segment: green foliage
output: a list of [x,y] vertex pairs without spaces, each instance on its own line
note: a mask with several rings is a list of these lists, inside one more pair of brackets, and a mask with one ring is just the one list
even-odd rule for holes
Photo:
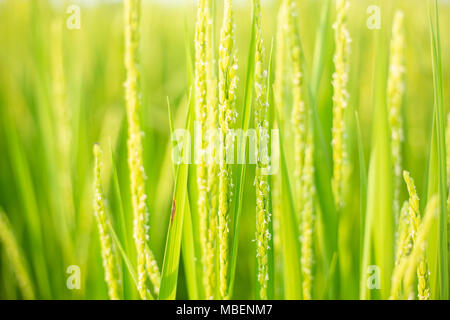
[[[102,263],[102,249],[93,207],[94,160],[91,147],[98,142],[104,151],[101,181],[106,226],[111,238],[108,243],[117,250],[120,299],[139,299],[145,291],[137,289],[140,282],[154,299],[206,299],[196,173],[198,164],[173,164],[171,157],[175,143],[172,133],[181,128],[191,135],[191,156],[194,152],[195,67],[195,45],[196,5],[187,2],[177,5],[142,1],[139,37],[128,40],[137,62],[140,79],[132,87],[138,106],[127,111],[124,83],[126,79],[124,7],[119,1],[105,1],[81,6],[81,29],[68,29],[66,6],[49,0],[35,1],[0,0],[0,71],[0,203],[5,229],[0,245],[0,298],[77,299],[108,299],[108,288]],[[333,158],[332,129],[334,54],[337,50],[332,27],[336,19],[335,1],[298,0],[297,29],[301,64],[304,102],[311,115],[314,174],[314,229],[312,237],[312,299],[390,299],[392,285],[418,299],[417,270],[427,260],[431,299],[449,299],[447,179],[445,124],[450,87],[446,70],[450,70],[448,36],[439,32],[450,30],[450,5],[436,0],[374,1],[382,10],[381,29],[367,28],[368,6],[375,4],[369,0],[351,0],[346,23],[351,38],[347,85],[348,105],[343,110],[344,132],[341,201],[337,203],[333,190]],[[264,53],[265,62],[258,66],[267,73],[268,128],[279,129],[279,169],[267,178],[269,229],[267,298],[302,299],[302,214],[298,214],[304,203],[295,190],[295,137],[291,117],[294,100],[289,52],[279,56],[276,47]],[[418,229],[420,244],[404,254],[407,258],[396,264],[395,243],[398,230],[394,201],[388,97],[389,54],[393,17],[397,9],[404,12],[405,69],[401,113],[404,135],[400,148],[402,169],[410,172],[416,184],[423,227]],[[260,297],[255,237],[256,202],[255,187],[255,164],[250,164],[251,139],[236,139],[235,154],[247,153],[245,164],[230,164],[231,177],[228,234],[227,286],[229,298],[252,299]],[[255,84],[256,23],[250,0],[239,6],[233,1],[235,52],[238,63],[234,129],[254,130]],[[132,194],[127,142],[129,130],[140,137],[139,157],[147,177],[140,176],[141,208],[148,207],[148,238],[138,251],[133,237],[136,203]],[[277,33],[276,13],[282,1],[262,1],[261,36],[267,49]],[[211,1],[211,58],[218,60],[222,1]],[[162,271],[159,295],[142,267],[142,248],[153,251],[155,265]],[[68,266],[76,265],[81,269],[80,289],[69,290],[66,283]],[[370,266],[380,268],[379,289],[367,287]],[[219,297],[220,260],[215,257],[213,275],[214,297]],[[272,87],[282,74],[281,106],[275,106]],[[394,196],[402,203],[409,198],[404,184]],[[281,61],[285,69],[280,71],[272,61]],[[429,26],[417,22],[428,18]],[[3,258],[13,254],[15,262]]]

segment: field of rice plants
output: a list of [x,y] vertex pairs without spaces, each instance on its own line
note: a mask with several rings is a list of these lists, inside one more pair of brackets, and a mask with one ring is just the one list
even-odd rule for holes
[[449,300],[450,128],[450,2],[442,0],[115,0],[0,0],[0,295],[0,299],[284,299],[289,300],[374,299]]

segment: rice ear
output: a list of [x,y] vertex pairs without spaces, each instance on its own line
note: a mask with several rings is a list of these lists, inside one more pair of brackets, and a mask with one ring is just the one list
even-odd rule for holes
[[268,155],[266,149],[268,142],[268,113],[267,78],[267,71],[264,66],[264,48],[262,36],[261,6],[259,0],[254,0],[253,2],[255,17],[255,39],[256,43],[255,58],[254,91],[255,89],[255,114],[254,114],[256,133],[257,162],[256,169],[255,185],[256,189],[256,239],[257,251],[256,255],[258,268],[257,280],[259,284],[259,298],[264,300],[268,298],[269,262],[268,249],[269,251],[269,240],[271,236],[269,229],[269,224],[271,217],[269,210],[269,187],[268,178],[266,172],[268,163],[266,157]]
[[118,261],[116,252],[110,235],[109,228],[108,218],[105,211],[104,200],[102,186],[102,177],[101,177],[103,168],[102,161],[102,152],[99,145],[95,143],[94,148],[95,167],[94,168],[94,212],[97,222],[99,232],[101,249],[105,278],[108,288],[108,294],[111,300],[119,300],[119,292]]
[[220,35],[219,64],[219,123],[220,129],[219,133],[220,139],[219,144],[220,148],[219,155],[219,206],[218,210],[219,222],[219,281],[220,297],[223,299],[229,299],[228,284],[229,237],[229,230],[230,220],[229,215],[233,183],[231,166],[227,162],[227,157],[229,144],[228,131],[234,123],[236,118],[235,106],[237,83],[237,74],[236,76],[237,64],[236,58],[234,55],[234,24],[232,6],[232,0],[226,0],[225,2],[223,22]]
[[348,74],[349,65],[348,60],[350,52],[350,44],[351,40],[346,23],[348,12],[350,4],[348,0],[337,0],[336,3],[337,16],[336,21],[333,27],[335,31],[335,41],[336,49],[334,57],[335,69],[332,82],[334,90],[333,93],[333,115],[332,138],[333,164],[333,173],[332,184],[336,208],[339,209],[343,207],[343,192],[344,164],[346,160],[345,147],[345,133],[344,112],[347,107],[349,94],[347,90]]
[[145,246],[148,240],[148,219],[147,196],[145,186],[145,181],[146,177],[143,162],[142,132],[139,117],[139,111],[141,107],[140,80],[138,52],[140,34],[139,30],[140,24],[140,0],[124,0],[125,10],[125,56],[126,78],[125,86],[126,90],[126,104],[128,123],[128,160],[130,176],[132,202],[134,222],[134,236],[137,252],[137,266],[138,288],[139,293],[142,299],[148,299],[150,292],[147,287],[147,279]]
[[403,126],[403,121],[401,113],[402,100],[404,89],[404,83],[403,79],[405,71],[404,60],[404,48],[403,15],[402,11],[397,11],[395,15],[392,32],[389,72],[388,79],[387,98],[389,118],[389,124],[391,132],[391,143],[394,181],[394,214],[398,223],[398,216],[400,212],[399,202],[402,170],[402,159],[401,146],[404,139]]
[[0,207],[0,243],[3,247],[9,260],[8,260],[16,277],[17,282],[20,290],[24,299],[31,300],[35,299],[34,291],[28,271],[25,263],[25,259],[12,230],[8,219],[6,215]]

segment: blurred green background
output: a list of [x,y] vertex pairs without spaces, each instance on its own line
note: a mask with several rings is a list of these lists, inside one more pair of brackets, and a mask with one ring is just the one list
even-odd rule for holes
[[[37,297],[47,299],[107,299],[97,231],[92,207],[93,143],[101,142],[105,156],[105,190],[113,223],[125,249],[133,258],[132,223],[126,149],[126,124],[123,82],[125,78],[124,60],[123,9],[120,1],[91,1],[4,0],[0,5],[0,205],[8,215],[14,232],[25,255]],[[192,56],[196,7],[194,1],[142,1],[141,48],[142,128],[145,134],[144,153],[150,221],[150,243],[161,268],[173,189],[173,175],[170,148],[171,144],[167,106],[168,97],[175,113],[175,127],[183,127],[189,87],[188,71],[191,65],[186,52],[190,51]],[[366,162],[369,157],[372,127],[373,75],[373,56],[381,50],[389,52],[389,42],[380,47],[374,47],[373,32],[383,32],[390,39],[392,17],[397,8],[405,12],[406,47],[406,87],[404,104],[405,138],[403,149],[404,166],[415,178],[419,194],[423,196],[426,176],[433,108],[433,87],[427,10],[425,0],[384,0],[381,31],[370,30],[366,27],[368,0],[351,0],[349,27],[352,39],[349,89],[351,110],[357,110],[360,117]],[[357,298],[359,283],[359,174],[356,138],[350,131],[348,139],[350,151],[352,195],[348,197],[348,207],[339,236],[339,245],[349,266],[342,276],[347,281],[340,296],[344,298]],[[255,221],[253,173],[251,168],[245,186],[245,202],[241,225],[234,298],[254,298],[255,247],[254,243]],[[236,40],[240,76],[237,105],[238,113],[242,114],[245,73],[251,32],[250,1],[235,1]],[[300,31],[307,61],[311,64],[321,5],[319,0],[298,0]],[[324,128],[331,128],[332,89],[331,85],[333,42],[331,36],[326,47],[327,61],[320,86],[319,111]],[[442,2],[440,7],[443,59],[445,105],[449,105],[450,32],[450,5]],[[0,299],[21,298],[4,251],[0,249]],[[263,1],[263,29],[267,51],[275,36],[278,1]],[[71,264],[81,267],[81,289],[71,291],[66,287],[67,269]],[[80,5],[81,29],[68,29],[66,23],[71,14],[66,11],[70,5]],[[123,265],[125,298],[137,298],[131,279]],[[184,271],[181,266],[178,297],[186,298]],[[217,1],[216,35],[221,24],[222,2]],[[120,217],[120,198],[123,202],[125,215]],[[287,132],[285,145],[291,144],[292,136]],[[331,130],[326,130],[326,139],[330,142]],[[354,112],[348,112],[348,116],[354,121]],[[403,189],[402,200],[407,197]]]

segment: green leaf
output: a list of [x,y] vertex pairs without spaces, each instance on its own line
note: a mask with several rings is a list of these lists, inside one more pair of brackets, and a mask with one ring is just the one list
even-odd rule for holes
[[326,55],[328,33],[330,29],[329,26],[332,0],[324,0],[325,3],[322,8],[321,16],[318,30],[316,36],[317,41],[315,42],[314,55],[312,74],[311,78],[312,84],[311,86],[313,93],[317,94],[319,87],[320,82],[323,69],[325,64],[324,62]]
[[[177,165],[174,163],[176,172],[175,179],[174,195],[171,208],[167,238],[162,272],[160,293],[159,294],[159,299],[164,300],[172,300],[176,298],[176,294],[178,275],[180,251],[182,240],[186,238],[182,236],[183,230],[183,223],[185,218],[186,212],[190,210],[189,206],[188,191],[189,164],[181,163]],[[189,131],[191,116],[191,94],[189,94],[188,105],[188,113],[186,119],[185,128]],[[173,128],[172,117],[169,103],[168,102],[169,114],[169,123],[172,130]],[[192,288],[192,279],[189,279],[190,288],[194,295],[196,290]],[[192,253],[191,248],[187,243],[188,253]],[[192,270],[192,265],[188,265],[187,268]],[[184,148],[182,152],[187,152]]]
[[[360,203],[360,262],[363,255],[364,231],[365,229],[365,213],[367,202],[367,173],[364,152],[361,130],[360,125],[359,116],[357,111],[355,111],[356,126],[357,132],[358,152],[359,156],[360,178],[360,198],[361,196]],[[362,265],[359,266],[362,268]]]
[[318,108],[319,85],[326,56],[324,48],[327,46],[328,28],[330,17],[331,0],[327,0],[323,7],[322,15],[319,29],[317,34],[314,54],[315,60],[313,65],[312,76],[311,77],[303,50],[301,49],[305,82],[307,85],[308,101],[311,109],[314,144],[314,156],[315,182],[320,208],[319,212],[323,216],[317,221],[320,222],[317,229],[320,234],[320,238],[324,240],[323,245],[324,256],[323,256],[325,276],[327,281],[328,297],[332,298],[336,296],[337,278],[338,274],[335,269],[337,266],[337,246],[338,214],[336,210],[331,184],[332,176],[331,145],[326,142],[324,131],[319,115]]
[[179,262],[181,242],[182,238],[183,222],[186,209],[187,188],[187,183],[189,164],[181,163],[178,168],[176,178],[174,197],[170,214],[169,228],[167,238],[162,272],[161,285],[159,299],[170,300],[175,299],[178,276]]
[[[279,137],[281,176],[282,211],[280,215],[280,228],[283,258],[285,299],[293,300],[302,298],[301,283],[301,254],[300,244],[298,236],[298,231],[292,194],[289,179],[283,144],[284,140],[280,129]],[[277,114],[278,124],[279,124],[279,118]]]
[[431,295],[432,299],[448,299],[448,263],[447,214],[446,199],[447,201],[446,162],[445,121],[443,92],[441,52],[439,20],[437,0],[433,5],[429,1],[429,20],[431,40],[431,47],[433,74],[434,100],[433,122],[428,174],[428,202],[434,195],[439,194],[440,210],[439,219],[433,224],[431,234],[440,235],[437,237],[431,237],[428,247],[427,254],[430,272],[430,281]]
[[[192,222],[189,200],[189,197],[186,197],[185,209],[185,214],[183,226],[182,237],[182,246],[181,246],[183,262],[185,270],[185,274],[187,285],[188,290],[189,298],[193,300],[199,299],[199,295],[197,283],[196,260]],[[174,128],[172,112],[170,105],[169,98],[167,97],[169,120],[170,132],[173,133],[174,132]],[[190,91],[187,105],[189,109],[191,98],[191,93]],[[189,119],[189,113],[186,118]],[[175,167],[173,171],[176,171]]]
[[4,119],[4,126],[8,137],[7,144],[8,152],[11,158],[14,177],[18,186],[18,190],[20,195],[23,212],[27,221],[27,230],[30,241],[30,245],[35,249],[31,251],[31,263],[37,283],[36,293],[41,298],[50,299],[52,294],[49,282],[48,266],[42,253],[45,252],[42,223],[39,214],[39,210],[30,170],[22,145],[19,140],[19,137],[15,128],[12,124],[14,122],[11,115],[8,113]]
[[[110,156],[112,164],[113,193],[114,198],[116,199],[118,208],[119,216],[118,229],[119,235],[123,242],[124,242],[125,250],[121,247],[119,238],[114,231],[112,225],[110,228],[112,233],[114,233],[115,241],[123,258],[130,275],[133,281],[136,285],[136,280],[133,273],[133,268],[125,253],[126,252],[131,253],[133,251],[128,239],[128,231],[123,202],[118,176],[116,164],[114,157],[112,145],[110,143]],[[130,290],[133,298],[137,298],[137,286],[130,288],[128,280],[127,275],[124,275],[124,294],[126,293],[126,289]]]
[[135,286],[137,290],[137,276],[135,271],[133,270],[135,269],[128,256],[123,248],[117,235],[113,227],[110,222],[109,220],[108,222],[109,230],[111,233],[112,238],[120,253],[124,261],[128,271],[135,285]]
[[[245,163],[237,166],[240,167],[240,174],[237,175],[236,180],[235,190],[234,194],[236,198],[234,202],[234,211],[231,216],[231,223],[233,227],[230,270],[229,289],[229,296],[232,297],[233,293],[236,270],[236,264],[238,248],[240,219],[243,207],[244,186],[246,179],[246,173],[247,167]],[[242,129],[245,133],[250,126],[252,107],[253,83],[254,64],[255,44],[255,18],[254,11],[252,11],[252,28],[246,75],[242,124]],[[246,137],[242,141],[238,141],[238,148],[237,152],[238,156],[246,153],[247,145]]]
[[[391,171],[392,165],[386,95],[387,63],[387,55],[383,52],[376,54],[374,67],[376,68],[375,74],[373,114],[374,122],[372,136],[372,149],[369,170],[367,193],[367,203],[364,240],[363,257],[360,286],[360,295],[362,299],[375,298],[388,299],[391,281],[391,276],[394,264],[394,222],[392,206],[392,176]],[[369,290],[366,285],[368,265],[376,265],[380,271],[380,290]],[[385,43],[382,34],[377,32],[375,45],[378,47]]]

